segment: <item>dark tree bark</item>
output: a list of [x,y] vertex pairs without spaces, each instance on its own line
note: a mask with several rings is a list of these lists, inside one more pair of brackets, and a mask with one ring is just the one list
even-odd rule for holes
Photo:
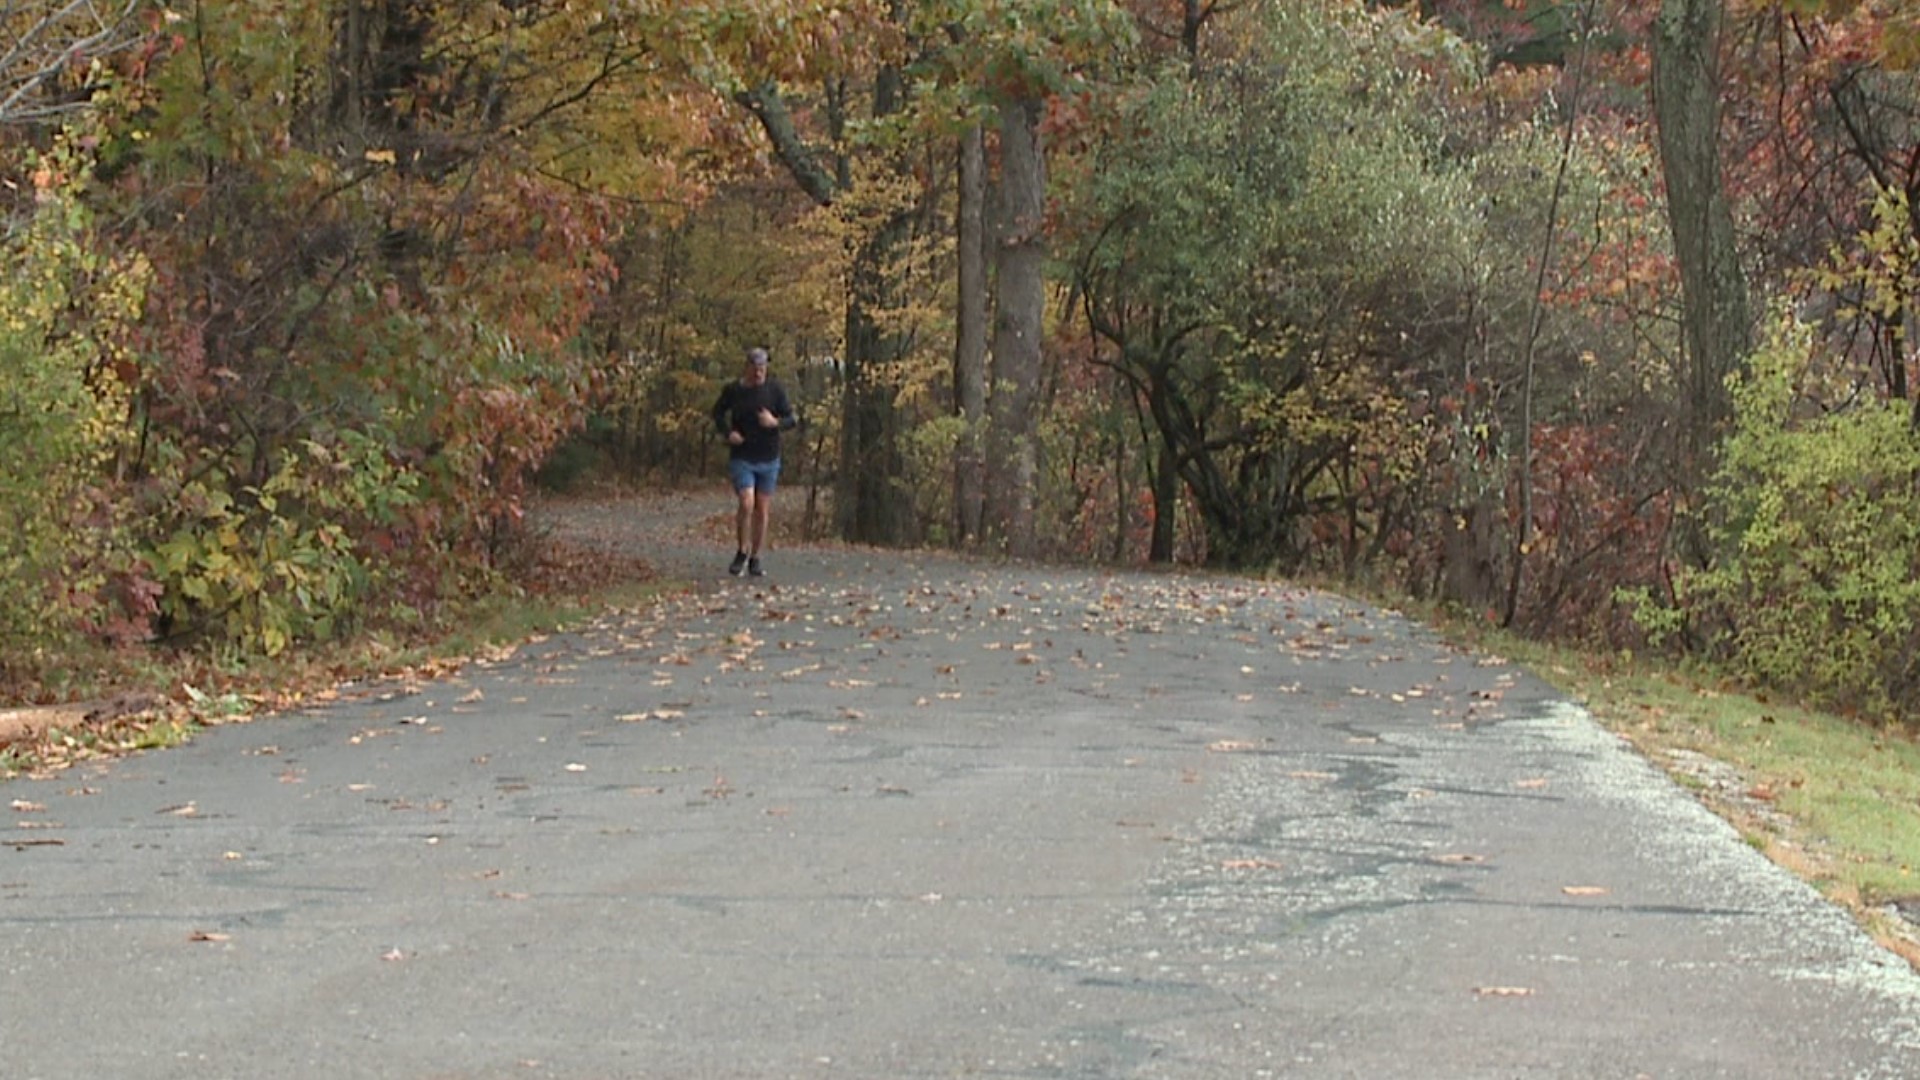
[[1668,203],[1668,217],[1683,289],[1683,328],[1689,357],[1684,476],[1695,479],[1704,474],[1718,431],[1732,410],[1724,379],[1741,365],[1751,348],[1753,331],[1745,276],[1738,257],[1731,213],[1723,187],[1718,146],[1720,80],[1718,58],[1723,16],[1721,0],[1663,0],[1653,31],[1652,95]]
[[954,539],[962,545],[979,537],[982,527],[985,485],[984,426],[987,400],[988,258],[985,224],[986,182],[985,142],[983,129],[977,124],[964,133],[959,142],[957,233],[958,278],[957,325],[954,365],[954,407],[963,424],[955,456]]
[[1171,442],[1163,434],[1159,441],[1158,463],[1153,473],[1153,494],[1155,511],[1150,538],[1149,561],[1155,564],[1170,564],[1174,560],[1180,478],[1176,454]]
[[1001,102],[1001,185],[995,233],[996,300],[986,497],[988,525],[1014,557],[1028,557],[1035,553],[1034,515],[1037,450],[1033,436],[1040,378],[1044,303],[1044,234],[1045,164],[1038,127],[1042,105],[1036,98],[1016,98]]

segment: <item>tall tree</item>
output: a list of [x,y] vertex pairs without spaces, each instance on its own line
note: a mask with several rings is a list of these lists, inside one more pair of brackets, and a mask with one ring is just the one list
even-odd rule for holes
[[1155,79],[1106,129],[1070,203],[1080,254],[1075,291],[1090,329],[1112,347],[1099,355],[1140,394],[1176,475],[1199,515],[1209,561],[1221,566],[1298,565],[1312,548],[1308,519],[1328,492],[1329,476],[1369,424],[1395,422],[1379,389],[1395,380],[1391,343],[1413,328],[1392,321],[1414,315],[1406,299],[1466,260],[1459,251],[1463,205],[1448,156],[1435,152],[1413,89],[1424,77],[1408,70],[1390,42],[1420,39],[1403,14],[1378,18],[1352,3],[1251,7],[1230,48],[1192,77],[1186,56],[1173,57],[1179,77]]
[[961,423],[954,463],[954,537],[963,544],[979,538],[983,527],[986,484],[983,438],[986,415],[988,360],[988,249],[986,225],[987,171],[984,128],[977,120],[966,127],[958,140],[956,230],[957,251],[956,324],[954,366],[954,409]]
[[1034,554],[1034,508],[1037,455],[1034,434],[1041,368],[1045,291],[1045,156],[1039,130],[1041,103],[1037,96],[1017,95],[1000,102],[1001,170],[995,232],[995,309],[986,509],[989,529],[1003,541],[1010,555],[1028,557]]
[[1697,476],[1731,407],[1725,378],[1737,369],[1753,345],[1750,305],[1721,168],[1720,144],[1720,55],[1723,14],[1721,0],[1663,0],[1652,30],[1652,96],[1668,202],[1668,218],[1684,294],[1683,324],[1688,356],[1687,474]]

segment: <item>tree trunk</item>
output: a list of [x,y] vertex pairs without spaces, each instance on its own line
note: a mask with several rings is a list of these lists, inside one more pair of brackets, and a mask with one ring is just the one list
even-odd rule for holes
[[987,249],[985,230],[986,168],[983,130],[976,124],[961,137],[959,148],[957,229],[958,261],[957,327],[954,366],[954,403],[962,425],[954,460],[954,538],[957,544],[967,544],[980,536],[984,511],[985,463],[983,442],[987,395],[987,330],[988,326]]
[[1173,443],[1162,433],[1159,442],[1158,463],[1153,475],[1154,518],[1152,524],[1149,555],[1149,563],[1168,564],[1174,560],[1180,480]]
[[1720,88],[1718,57],[1722,19],[1722,0],[1663,0],[1653,30],[1652,96],[1668,202],[1668,217],[1683,289],[1683,325],[1689,358],[1687,437],[1683,475],[1695,480],[1704,474],[1720,426],[1732,412],[1725,377],[1740,367],[1751,348],[1752,327],[1745,278],[1738,259],[1731,213],[1724,191],[1718,153],[1719,99]]
[[841,450],[836,488],[836,523],[844,540],[893,547],[913,540],[912,501],[905,487],[906,464],[899,443],[890,372],[902,356],[904,345],[901,333],[884,329],[874,315],[890,307],[892,282],[887,270],[911,229],[912,214],[902,212],[884,225],[856,254],[846,316]]
[[1002,167],[995,247],[996,295],[986,499],[988,523],[1016,558],[1035,554],[1035,491],[1037,460],[1034,432],[1040,374],[1044,305],[1044,226],[1045,168],[1038,128],[1041,103],[1035,98],[1005,100],[1000,106]]

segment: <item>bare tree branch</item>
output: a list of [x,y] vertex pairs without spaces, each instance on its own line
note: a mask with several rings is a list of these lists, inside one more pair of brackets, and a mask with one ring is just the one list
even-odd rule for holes
[[817,155],[801,136],[784,100],[773,83],[765,82],[736,94],[736,100],[758,120],[772,142],[779,158],[805,193],[821,206],[830,205],[839,193],[839,184],[820,162]]
[[39,123],[88,107],[85,100],[62,100],[45,92],[49,85],[77,65],[131,48],[146,34],[135,16],[148,0],[58,0],[37,13],[32,9],[44,6],[42,0],[0,0],[0,125]]

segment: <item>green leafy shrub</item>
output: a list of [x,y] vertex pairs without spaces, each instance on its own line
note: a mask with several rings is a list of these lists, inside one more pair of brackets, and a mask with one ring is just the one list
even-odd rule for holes
[[112,611],[107,586],[128,561],[123,532],[103,490],[106,468],[124,437],[128,393],[118,374],[124,330],[139,316],[147,278],[144,262],[103,255],[84,196],[91,182],[91,159],[78,136],[62,136],[47,152],[23,156],[30,195],[13,217],[0,220],[0,332],[0,483],[0,581],[6,592],[0,607],[0,675],[20,665],[23,657],[55,653],[85,631],[125,630],[108,636],[138,636],[144,628],[126,621],[127,611]]
[[1747,678],[1826,704],[1881,714],[1920,706],[1920,473],[1920,437],[1912,428],[1906,403],[1876,399],[1832,380],[1823,372],[1806,327],[1784,315],[1733,391],[1735,424],[1723,444],[1707,508],[1717,559],[1708,569],[1682,574],[1675,595],[1692,629]]
[[248,652],[276,655],[298,641],[331,639],[360,612],[363,600],[387,587],[392,571],[366,539],[404,516],[417,502],[418,477],[391,464],[377,439],[345,431],[332,446],[312,440],[283,454],[278,468],[262,486],[243,488],[236,498],[226,478],[214,475],[183,484],[176,501],[184,511],[168,534],[145,553],[155,579],[163,588],[161,609],[174,633],[210,637]]

